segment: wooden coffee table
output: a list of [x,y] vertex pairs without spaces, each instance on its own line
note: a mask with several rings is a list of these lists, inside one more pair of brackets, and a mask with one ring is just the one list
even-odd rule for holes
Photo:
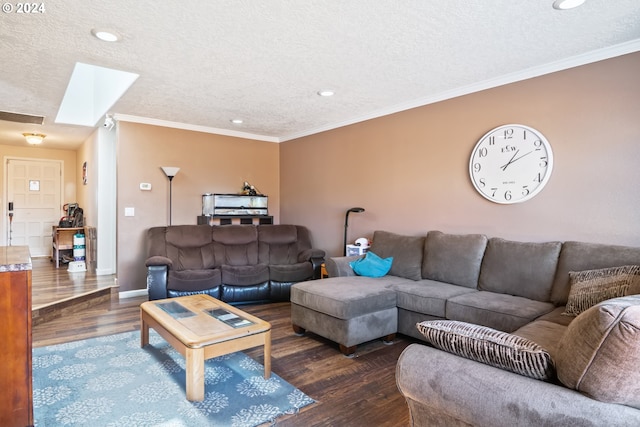
[[186,396],[189,401],[204,401],[204,360],[262,345],[264,346],[264,378],[269,379],[271,370],[271,324],[230,305],[206,295],[192,295],[182,297],[150,301],[141,304],[141,348],[149,344],[149,327],[153,328],[186,359]]

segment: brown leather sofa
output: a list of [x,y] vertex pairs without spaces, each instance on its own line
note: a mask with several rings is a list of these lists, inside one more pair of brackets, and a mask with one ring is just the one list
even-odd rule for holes
[[160,299],[200,293],[231,303],[267,301],[289,301],[291,286],[295,283],[320,277],[320,266],[324,261],[325,251],[312,248],[309,230],[305,227],[297,225],[177,225],[150,228],[147,233],[147,286],[150,300]]

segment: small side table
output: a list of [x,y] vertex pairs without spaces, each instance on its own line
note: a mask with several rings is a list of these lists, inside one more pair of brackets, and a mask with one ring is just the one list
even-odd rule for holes
[[327,272],[325,263],[322,263],[321,266],[321,270],[320,279],[328,278],[329,277],[328,272]]

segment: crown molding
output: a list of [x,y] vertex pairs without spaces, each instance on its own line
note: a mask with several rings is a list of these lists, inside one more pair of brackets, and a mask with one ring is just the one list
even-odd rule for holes
[[345,120],[306,130],[277,137],[204,126],[122,114],[114,114],[115,120],[174,128],[262,141],[280,143],[336,129],[342,127],[416,108],[512,83],[529,79],[612,58],[635,52],[640,51],[640,38],[628,42],[574,56],[561,60],[523,70],[480,82],[399,104]]
[[539,66],[533,67],[517,72],[454,89],[430,96],[399,104],[340,122],[334,123],[300,132],[281,136],[279,142],[283,142],[331,130],[388,115],[465,95],[540,76],[616,57],[635,52],[640,51],[640,38],[628,42],[597,50]]
[[280,138],[226,129],[183,123],[164,120],[138,116],[115,113],[112,117],[118,121],[152,125],[157,126],[180,129],[205,133],[221,135],[269,142],[280,142]]

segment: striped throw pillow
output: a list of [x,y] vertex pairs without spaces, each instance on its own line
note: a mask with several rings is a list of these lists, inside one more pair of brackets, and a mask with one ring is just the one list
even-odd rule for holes
[[563,315],[576,316],[593,306],[599,303],[610,299],[640,293],[640,266],[636,265],[627,265],[623,266],[583,271],[577,272],[569,271],[570,285],[570,291]]
[[420,321],[416,326],[430,344],[439,349],[459,356],[536,379],[549,380],[555,378],[555,367],[550,354],[539,345],[531,340],[487,327],[459,321],[447,320]]

